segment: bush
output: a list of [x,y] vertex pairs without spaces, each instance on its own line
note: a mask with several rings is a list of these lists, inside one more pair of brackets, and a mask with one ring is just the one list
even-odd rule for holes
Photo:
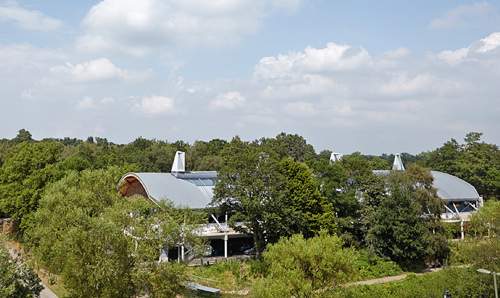
[[307,239],[300,235],[295,235],[289,238],[283,238],[277,243],[268,247],[267,251],[263,254],[264,260],[268,267],[268,275],[256,283],[253,289],[255,297],[309,297],[322,292],[326,288],[337,286],[355,276],[355,267],[353,261],[356,256],[354,250],[343,248],[343,241],[338,236],[329,236],[325,233],[321,233],[318,237]]
[[37,275],[28,267],[24,264],[11,259],[8,252],[2,247],[0,247],[0,297],[11,298],[26,298],[35,296],[37,297],[43,288],[41,281]]
[[494,297],[493,284],[490,276],[485,276],[474,271],[474,269],[466,268],[449,268],[438,272],[418,276],[413,274],[402,281],[368,286],[355,286],[337,289],[328,293],[323,296],[332,298],[343,297],[361,298],[366,297],[384,297],[388,298],[393,297],[403,298],[424,297],[442,297],[446,289],[451,293],[452,297]]
[[247,261],[243,262],[230,260],[211,265],[191,268],[192,277],[197,281],[203,284],[225,290],[231,290],[240,289],[250,284],[254,280],[257,275],[262,275],[257,272],[263,269],[259,266],[254,268],[255,264],[261,264],[261,261]]
[[357,256],[354,261],[354,265],[357,270],[357,272],[355,280],[363,280],[377,278],[387,276],[391,276],[401,274],[402,270],[399,265],[392,261],[384,259],[366,250],[362,250],[357,252]]

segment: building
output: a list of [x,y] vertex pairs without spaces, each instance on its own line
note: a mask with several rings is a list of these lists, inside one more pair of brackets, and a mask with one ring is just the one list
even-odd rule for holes
[[[476,211],[483,205],[483,199],[478,193],[474,186],[463,180],[455,176],[439,171],[430,171],[433,178],[433,187],[437,190],[437,194],[443,203],[443,212],[441,215],[441,219],[446,222],[459,222],[468,221],[472,212]],[[396,154],[394,159],[392,171],[406,171],[404,165],[401,159],[400,154]],[[391,171],[389,170],[375,170],[374,174],[381,176],[387,176]]]
[[[177,150],[170,173],[128,173],[123,176],[118,183],[118,189],[120,194],[125,197],[129,197],[135,195],[139,195],[149,199],[156,204],[162,201],[169,201],[177,208],[204,209],[212,207],[211,203],[214,193],[214,188],[217,177],[217,172],[213,171],[185,171],[185,153]],[[224,218],[218,218],[215,214],[211,214],[207,224],[200,226],[196,232],[201,237],[206,239],[211,247],[211,251],[209,255],[215,257],[219,256],[228,257],[232,255],[242,254],[247,250],[253,246],[251,238],[247,235],[234,230],[227,223],[227,216],[221,216]],[[169,251],[165,257],[183,260],[189,259],[188,249],[181,245],[173,250],[175,251]]]

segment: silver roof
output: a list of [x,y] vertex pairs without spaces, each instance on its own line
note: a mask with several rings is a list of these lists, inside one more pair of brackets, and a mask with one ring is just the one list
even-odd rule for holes
[[185,207],[195,209],[205,208],[209,206],[213,197],[213,190],[217,173],[212,171],[208,172],[165,173],[128,173],[123,176],[119,184],[120,185],[124,182],[126,178],[131,177],[137,178],[144,188],[149,198],[158,202],[164,200],[169,200],[177,207]]
[[[478,200],[480,196],[474,186],[467,182],[455,176],[445,173],[438,171],[431,171],[433,178],[433,187],[437,189],[437,194],[441,199],[446,200]],[[376,175],[384,176],[389,174],[391,172],[388,170],[375,170],[372,172]]]

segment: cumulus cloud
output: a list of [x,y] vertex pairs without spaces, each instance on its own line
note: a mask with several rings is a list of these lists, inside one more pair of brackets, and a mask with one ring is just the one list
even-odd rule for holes
[[231,110],[233,110],[237,108],[242,106],[245,103],[246,99],[239,92],[235,91],[230,91],[232,92],[227,92],[219,95],[214,99],[210,102],[210,107],[214,109]]
[[[292,127],[299,128],[303,127],[325,129],[336,127],[366,130],[377,127],[385,131],[391,126],[406,126],[409,130],[428,123],[456,132],[456,127],[476,127],[480,125],[487,127],[495,117],[493,111],[483,112],[484,117],[470,115],[482,107],[500,104],[497,100],[499,90],[495,82],[500,74],[500,35],[495,32],[463,48],[447,50],[427,55],[413,55],[409,60],[410,50],[405,48],[390,50],[380,55],[371,54],[362,47],[343,44],[329,43],[324,47],[315,48],[307,47],[302,51],[264,57],[255,65],[252,86],[256,86],[256,95],[252,95],[252,103],[261,103],[251,112],[280,110],[285,112],[277,116],[277,123],[288,123]],[[297,120],[304,117],[309,117],[307,123]],[[456,116],[465,114],[469,116],[457,120]],[[293,125],[298,121],[302,125]]]
[[84,98],[78,101],[77,105],[77,109],[82,110],[90,110],[97,109],[104,106],[105,105],[111,104],[115,102],[115,99],[112,97],[104,97],[100,99],[96,99],[89,96],[85,96]]
[[317,113],[316,109],[313,104],[309,102],[300,101],[296,102],[287,103],[284,108],[285,112],[293,116],[300,117],[308,117],[313,116]]
[[60,73],[69,74],[72,78],[74,80],[78,82],[89,82],[104,81],[116,79],[124,79],[128,77],[128,72],[114,65],[109,59],[105,58],[100,58],[98,59],[92,60],[84,62],[77,64],[66,63],[66,65],[53,67],[51,70],[54,73]]
[[156,48],[174,45],[201,45],[218,46],[237,43],[241,37],[256,32],[265,17],[274,11],[281,10],[293,11],[300,5],[300,0],[215,0],[211,1],[195,0],[144,0],[140,1],[128,0],[104,0],[93,6],[83,20],[84,34],[78,38],[77,45],[80,49],[89,51],[116,50],[136,55],[143,55]]
[[257,65],[254,73],[257,78],[264,79],[281,79],[288,78],[295,72],[320,72],[343,71],[347,71],[356,69],[370,65],[371,61],[371,57],[365,49],[358,47],[358,48],[347,45],[336,44],[332,42],[327,44],[325,48],[317,48],[309,47],[305,48],[303,52],[293,52],[276,56],[266,57],[262,58]]
[[451,65],[456,65],[468,60],[480,61],[486,57],[490,53],[499,53],[498,49],[500,49],[500,32],[494,32],[467,47],[454,50],[448,50],[442,51],[437,54],[437,58]]
[[175,105],[174,99],[169,97],[164,96],[160,96],[152,95],[154,96],[149,96],[141,98],[135,105],[135,108],[147,115],[158,115],[163,114],[170,113],[174,111]]
[[495,9],[492,5],[486,2],[479,2],[481,3],[476,3],[461,5],[447,12],[443,15],[439,17],[432,20],[429,25],[431,28],[438,29],[446,29],[455,27],[459,26],[463,26],[473,22],[481,21],[487,18],[494,17],[498,17],[498,14]]
[[50,31],[58,29],[62,26],[62,22],[60,20],[44,15],[41,11],[32,10],[22,7],[14,2],[10,2],[6,4],[0,4],[0,22],[8,22],[13,24],[21,28],[26,30],[37,31]]

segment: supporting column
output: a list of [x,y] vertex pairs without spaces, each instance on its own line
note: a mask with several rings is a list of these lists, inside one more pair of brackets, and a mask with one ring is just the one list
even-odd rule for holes
[[227,232],[224,236],[224,257],[227,258],[228,256],[228,237]]
[[225,216],[225,227],[224,244],[224,257],[227,258],[228,256],[228,246],[227,248],[228,242],[228,236],[227,234],[229,226],[228,225],[228,215],[226,211]]
[[462,241],[464,238],[464,221],[463,218],[460,222],[461,236]]

